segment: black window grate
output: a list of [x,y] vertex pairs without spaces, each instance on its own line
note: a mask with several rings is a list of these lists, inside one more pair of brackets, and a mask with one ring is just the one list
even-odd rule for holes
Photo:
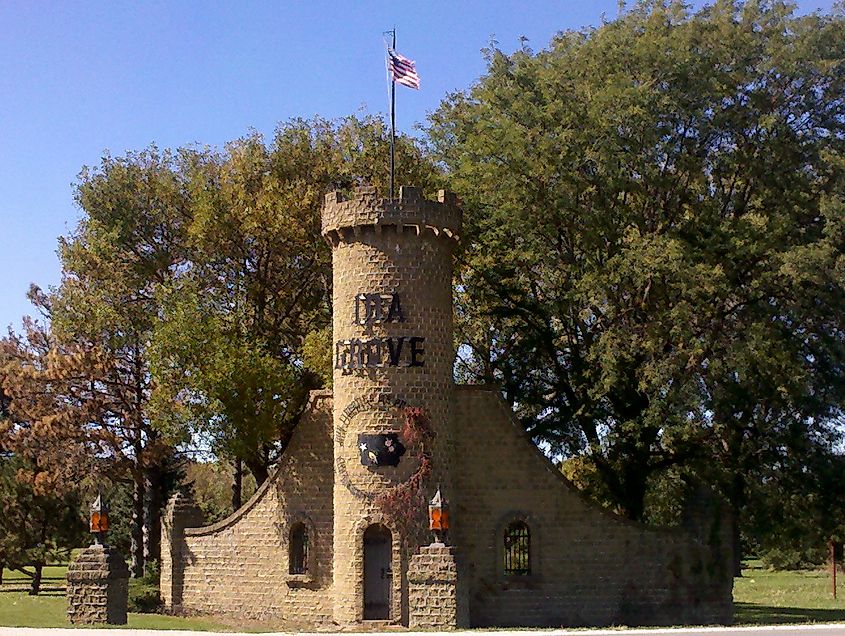
[[306,574],[308,561],[308,534],[304,524],[298,523],[291,528],[290,535],[289,574]]
[[517,521],[510,524],[506,529],[504,535],[504,572],[505,576],[516,575],[530,575],[530,530],[527,524],[521,521]]

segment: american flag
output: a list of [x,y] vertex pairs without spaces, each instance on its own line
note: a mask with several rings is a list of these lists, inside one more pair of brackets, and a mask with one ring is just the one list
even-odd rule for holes
[[417,74],[415,62],[399,54],[391,48],[388,52],[389,61],[388,66],[391,77],[393,81],[407,87],[418,90],[420,86],[419,76]]

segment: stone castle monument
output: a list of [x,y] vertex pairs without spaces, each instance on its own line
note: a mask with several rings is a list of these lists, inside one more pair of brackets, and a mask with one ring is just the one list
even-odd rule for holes
[[[312,392],[308,409],[273,474],[240,510],[214,525],[202,527],[188,496],[178,493],[169,504],[162,530],[162,597],[169,610],[283,619],[304,628],[406,625],[415,628],[452,628],[474,626],[549,626],[729,623],[732,619],[730,529],[717,515],[691,529],[655,529],[624,520],[584,501],[518,426],[494,387],[464,386],[453,383],[452,254],[461,234],[461,213],[453,195],[440,191],[437,202],[424,199],[418,189],[402,187],[398,201],[380,199],[373,188],[362,188],[348,201],[337,193],[327,194],[321,225],[333,252],[333,390]],[[439,488],[451,505],[451,526],[445,543],[430,544],[426,503]]]

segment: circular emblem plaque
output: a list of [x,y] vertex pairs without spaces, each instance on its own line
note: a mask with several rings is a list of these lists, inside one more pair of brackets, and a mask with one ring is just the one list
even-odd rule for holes
[[380,395],[376,400],[359,398],[350,403],[339,416],[339,421],[335,431],[336,467],[341,483],[357,497],[371,500],[408,480],[419,467],[420,459],[417,449],[409,446],[402,438],[401,431],[404,424],[406,401],[391,395]]

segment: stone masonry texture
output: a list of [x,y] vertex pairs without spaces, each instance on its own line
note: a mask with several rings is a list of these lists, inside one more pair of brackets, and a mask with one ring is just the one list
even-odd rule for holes
[[[332,621],[331,592],[332,568],[332,475],[331,396],[326,392],[312,392],[308,412],[298,427],[274,473],[245,505],[231,516],[211,526],[185,529],[180,538],[178,530],[183,524],[171,521],[178,511],[168,508],[162,535],[162,554],[170,554],[178,560],[170,566],[171,575],[161,574],[164,605],[173,612],[193,612],[230,615],[249,618],[282,618],[308,626],[325,625]],[[303,522],[311,532],[308,574],[289,575],[288,537],[291,525]],[[165,595],[165,579],[171,582],[182,580],[180,588]],[[179,543],[182,548],[174,550],[172,546]]]
[[418,553],[411,558],[408,569],[409,591],[409,629],[414,630],[446,630],[458,628],[465,628],[469,626],[468,606],[464,593],[464,586],[459,583],[457,573],[457,561],[455,557],[455,548],[438,543],[420,548]]
[[[416,189],[402,187],[398,202],[388,203],[378,198],[373,188],[359,191],[357,198],[347,202],[330,195],[324,211],[323,228],[333,247],[333,338],[336,343],[353,339],[425,337],[423,366],[398,366],[354,372],[334,369],[334,443],[335,461],[334,506],[334,551],[349,558],[337,559],[334,572],[335,620],[346,626],[362,621],[362,531],[381,514],[374,497],[406,480],[421,460],[421,448],[410,447],[399,467],[374,469],[360,465],[357,433],[397,433],[402,426],[404,405],[423,409],[435,430],[432,467],[437,481],[448,491],[449,435],[447,424],[451,418],[452,367],[454,356],[452,337],[452,251],[460,225],[460,212],[444,192],[441,202],[424,201]],[[391,617],[406,623],[407,609],[401,601],[407,597],[407,560],[421,543],[426,510],[421,508],[415,531],[408,532],[399,546],[396,524],[384,519],[397,545]],[[401,321],[358,324],[354,304],[360,294],[397,295],[404,315]]]
[[128,583],[129,573],[127,565],[121,555],[111,546],[94,545],[82,550],[74,561],[70,563],[66,576],[67,582],[68,619],[73,624],[107,624],[122,625],[127,623]]
[[[239,511],[212,526],[203,527],[187,493],[179,493],[169,504],[162,528],[162,597],[170,611],[281,619],[304,628],[361,628],[395,624],[428,630],[475,626],[574,626],[730,623],[732,614],[729,525],[717,515],[699,515],[692,529],[656,529],[627,521],[587,503],[521,430],[495,388],[453,384],[452,258],[461,233],[461,214],[454,196],[441,190],[436,201],[425,200],[418,189],[402,187],[397,201],[380,199],[373,188],[361,188],[348,199],[335,192],[326,197],[322,230],[333,251],[333,339],[335,370],[333,391],[313,391],[307,410],[273,475]],[[365,620],[365,598],[374,580],[365,570],[365,532],[374,526],[389,539],[380,576],[386,587],[385,619]],[[504,574],[504,531],[515,520],[530,528],[529,574]],[[439,486],[451,504],[450,546],[429,544],[425,502]],[[380,465],[360,441],[398,435],[405,449],[397,465]],[[290,573],[290,529],[303,523],[308,537],[306,572]],[[423,441],[402,439],[410,408],[423,413],[434,435]],[[402,510],[385,505],[385,500],[403,502]]]

